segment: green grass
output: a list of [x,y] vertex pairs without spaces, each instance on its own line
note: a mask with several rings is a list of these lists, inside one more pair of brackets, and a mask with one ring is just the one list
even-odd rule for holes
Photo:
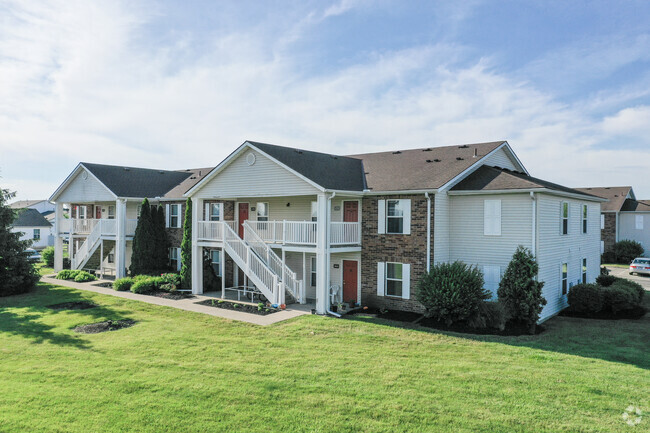
[[629,268],[629,264],[625,265],[626,264],[602,264],[601,267],[608,267],[621,268],[625,268],[625,269]]
[[[201,432],[340,432],[623,432],[647,430],[650,420],[650,352],[650,318],[634,321],[594,321],[559,317],[547,322],[547,331],[539,336],[505,337],[474,337],[402,328],[375,319],[341,320],[308,315],[265,328],[119,298],[41,284],[35,293],[0,299],[0,432]],[[134,327],[101,334],[83,335],[73,333],[74,326],[110,319],[136,319]],[[79,311],[51,311],[45,305],[84,299],[98,303],[101,308]],[[641,425],[631,429],[620,416],[630,404],[639,406],[647,413]]]

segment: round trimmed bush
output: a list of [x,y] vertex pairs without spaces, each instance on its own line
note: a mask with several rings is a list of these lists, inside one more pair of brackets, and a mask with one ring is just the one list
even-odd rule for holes
[[579,284],[572,287],[568,294],[568,301],[571,311],[583,313],[596,313],[602,310],[604,305],[604,296],[603,289],[596,284]]
[[628,285],[617,282],[609,287],[603,289],[604,293],[605,303],[608,309],[615,315],[626,310],[631,310],[639,306],[639,300],[637,291]]
[[74,280],[76,282],[84,282],[95,281],[97,278],[93,275],[88,272],[84,271],[80,271],[75,275]]
[[49,267],[53,267],[54,265],[54,251],[55,253],[54,247],[50,246],[42,250],[41,255],[42,260],[45,265]]
[[127,277],[123,278],[121,278],[116,280],[113,282],[113,286],[114,290],[119,291],[129,291],[134,282],[133,278]]
[[632,240],[622,240],[615,243],[613,247],[613,251],[616,258],[617,263],[623,264],[627,264],[631,263],[634,259],[643,255],[644,253],[644,249],[640,243]]
[[160,277],[146,277],[142,278],[136,278],[130,289],[132,293],[141,294],[145,294],[152,291],[156,289],[161,285],[164,284],[164,280]]
[[484,284],[483,273],[476,267],[468,265],[459,261],[452,263],[441,263],[432,267],[430,271],[422,276],[418,282],[416,289],[416,295],[419,302],[426,308],[428,315],[449,325],[455,322],[466,321],[476,316],[483,301],[491,297],[490,293],[483,288]]
[[614,282],[618,280],[618,278],[612,275],[608,275],[600,274],[596,279],[596,283],[602,287],[607,287],[611,286]]

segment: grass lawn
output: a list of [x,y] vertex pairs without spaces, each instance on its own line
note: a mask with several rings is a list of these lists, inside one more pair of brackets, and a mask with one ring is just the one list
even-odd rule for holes
[[627,265],[623,264],[602,264],[601,267],[606,267],[621,268],[625,268],[625,269],[629,268],[630,265],[628,263]]
[[[650,424],[650,318],[634,321],[600,321],[557,317],[547,323],[547,331],[539,336],[505,337],[476,337],[395,327],[375,319],[342,320],[308,315],[266,328],[99,294],[41,284],[35,293],[0,299],[0,432],[133,432],[272,432],[360,432],[615,432],[648,431]],[[74,326],[110,319],[136,319],[134,327],[100,334],[86,335],[73,333]],[[55,311],[44,308],[47,304],[90,299],[101,308],[75,311]],[[642,407],[645,417],[638,427],[628,427],[621,418],[628,404]]]

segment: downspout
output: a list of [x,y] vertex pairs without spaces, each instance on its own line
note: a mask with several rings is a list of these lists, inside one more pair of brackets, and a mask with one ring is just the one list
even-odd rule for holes
[[537,247],[536,243],[537,231],[537,210],[535,193],[531,191],[530,193],[530,197],[532,201],[532,237],[531,241],[532,251],[537,259]]
[[429,272],[430,270],[431,245],[431,199],[428,192],[425,192],[425,196],[427,200],[427,244],[426,267],[426,271]]
[[331,203],[332,199],[336,196],[336,192],[333,192],[331,196],[328,198],[328,202],[326,216],[327,221],[325,225],[326,231],[326,246],[325,250],[326,254],[326,268],[325,273],[326,279],[327,295],[326,306],[327,304],[326,312],[327,314],[340,318],[341,314],[331,311],[330,304],[331,300],[330,293],[330,234],[331,208]]

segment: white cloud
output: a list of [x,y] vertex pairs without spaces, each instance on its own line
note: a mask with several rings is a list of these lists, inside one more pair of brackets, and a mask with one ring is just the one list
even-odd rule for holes
[[[637,183],[649,173],[650,150],[605,149],[602,144],[626,131],[641,135],[648,107],[626,109],[603,120],[590,116],[581,105],[565,106],[532,86],[492,72],[489,58],[469,62],[465,48],[446,43],[371,54],[357,64],[318,75],[306,75],[299,56],[287,47],[311,26],[308,19],[297,28],[288,21],[284,34],[269,33],[261,26],[219,36],[206,36],[208,49],[199,57],[188,59],[184,55],[187,40],[164,46],[143,43],[143,28],[153,19],[146,8],[132,9],[131,3],[60,2],[46,8],[21,2],[9,6],[11,18],[5,18],[0,27],[0,81],[10,84],[0,86],[0,165],[2,180],[18,190],[21,198],[49,195],[79,161],[87,161],[173,169],[216,164],[247,138],[342,154],[402,148],[507,139],[533,175],[572,186]],[[314,14],[325,17],[346,13],[353,4],[343,1]],[[650,195],[639,184],[637,195]]]

